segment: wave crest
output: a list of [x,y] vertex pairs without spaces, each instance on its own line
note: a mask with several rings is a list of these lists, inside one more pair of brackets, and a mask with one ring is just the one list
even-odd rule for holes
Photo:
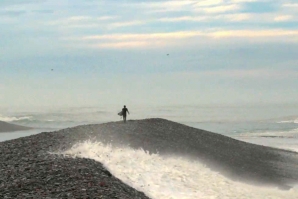
[[9,122],[24,120],[28,120],[32,119],[32,116],[26,116],[16,117],[12,117],[4,116],[0,115],[0,121]]

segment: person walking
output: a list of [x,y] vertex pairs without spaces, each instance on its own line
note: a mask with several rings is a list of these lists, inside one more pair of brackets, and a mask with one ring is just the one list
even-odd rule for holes
[[124,106],[123,110],[122,108],[122,113],[124,124],[126,121],[127,112],[129,115],[129,112],[125,105]]

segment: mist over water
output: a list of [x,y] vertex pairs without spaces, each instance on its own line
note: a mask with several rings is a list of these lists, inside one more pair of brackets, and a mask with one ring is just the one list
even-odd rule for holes
[[[298,125],[297,121],[298,117],[298,105],[276,105],[240,106],[210,105],[206,106],[202,105],[151,106],[127,105],[130,112],[127,119],[132,120],[150,118],[162,118],[188,125],[197,128],[206,130],[236,138],[241,140],[264,145],[279,147],[295,150],[298,142]],[[14,132],[13,136],[9,134],[1,134],[1,141],[18,137],[17,135],[23,136],[33,134],[37,132],[45,132],[52,131],[84,124],[95,124],[121,120],[117,113],[121,110],[122,106],[109,105],[109,106],[60,108],[49,108],[44,107],[34,108],[0,108],[0,121],[4,121],[20,125],[29,126],[37,129],[23,132]]]
[[[243,127],[243,124],[251,123],[249,126],[254,122],[260,126],[266,122],[274,123],[276,128],[283,126],[288,126],[297,124],[298,114],[298,105],[286,106],[239,106],[209,105],[207,106],[199,105],[155,106],[136,106],[132,105],[128,107],[130,114],[127,119],[162,118],[194,126],[199,126],[211,128],[219,124],[233,124],[238,129]],[[100,123],[121,120],[121,119],[117,114],[122,108],[121,104],[120,106],[84,107],[58,108],[34,108],[20,109],[0,108],[0,121],[4,121],[36,127],[43,127],[60,128],[89,123]]]

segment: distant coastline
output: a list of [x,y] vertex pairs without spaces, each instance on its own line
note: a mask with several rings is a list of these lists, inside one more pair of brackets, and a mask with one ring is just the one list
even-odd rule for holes
[[0,133],[5,132],[10,132],[21,131],[33,129],[31,127],[27,127],[18,125],[12,124],[6,122],[0,121]]

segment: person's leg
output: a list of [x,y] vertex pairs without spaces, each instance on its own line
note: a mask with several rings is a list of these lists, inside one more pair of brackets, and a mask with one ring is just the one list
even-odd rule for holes
[[126,122],[126,116],[123,115],[123,121]]

